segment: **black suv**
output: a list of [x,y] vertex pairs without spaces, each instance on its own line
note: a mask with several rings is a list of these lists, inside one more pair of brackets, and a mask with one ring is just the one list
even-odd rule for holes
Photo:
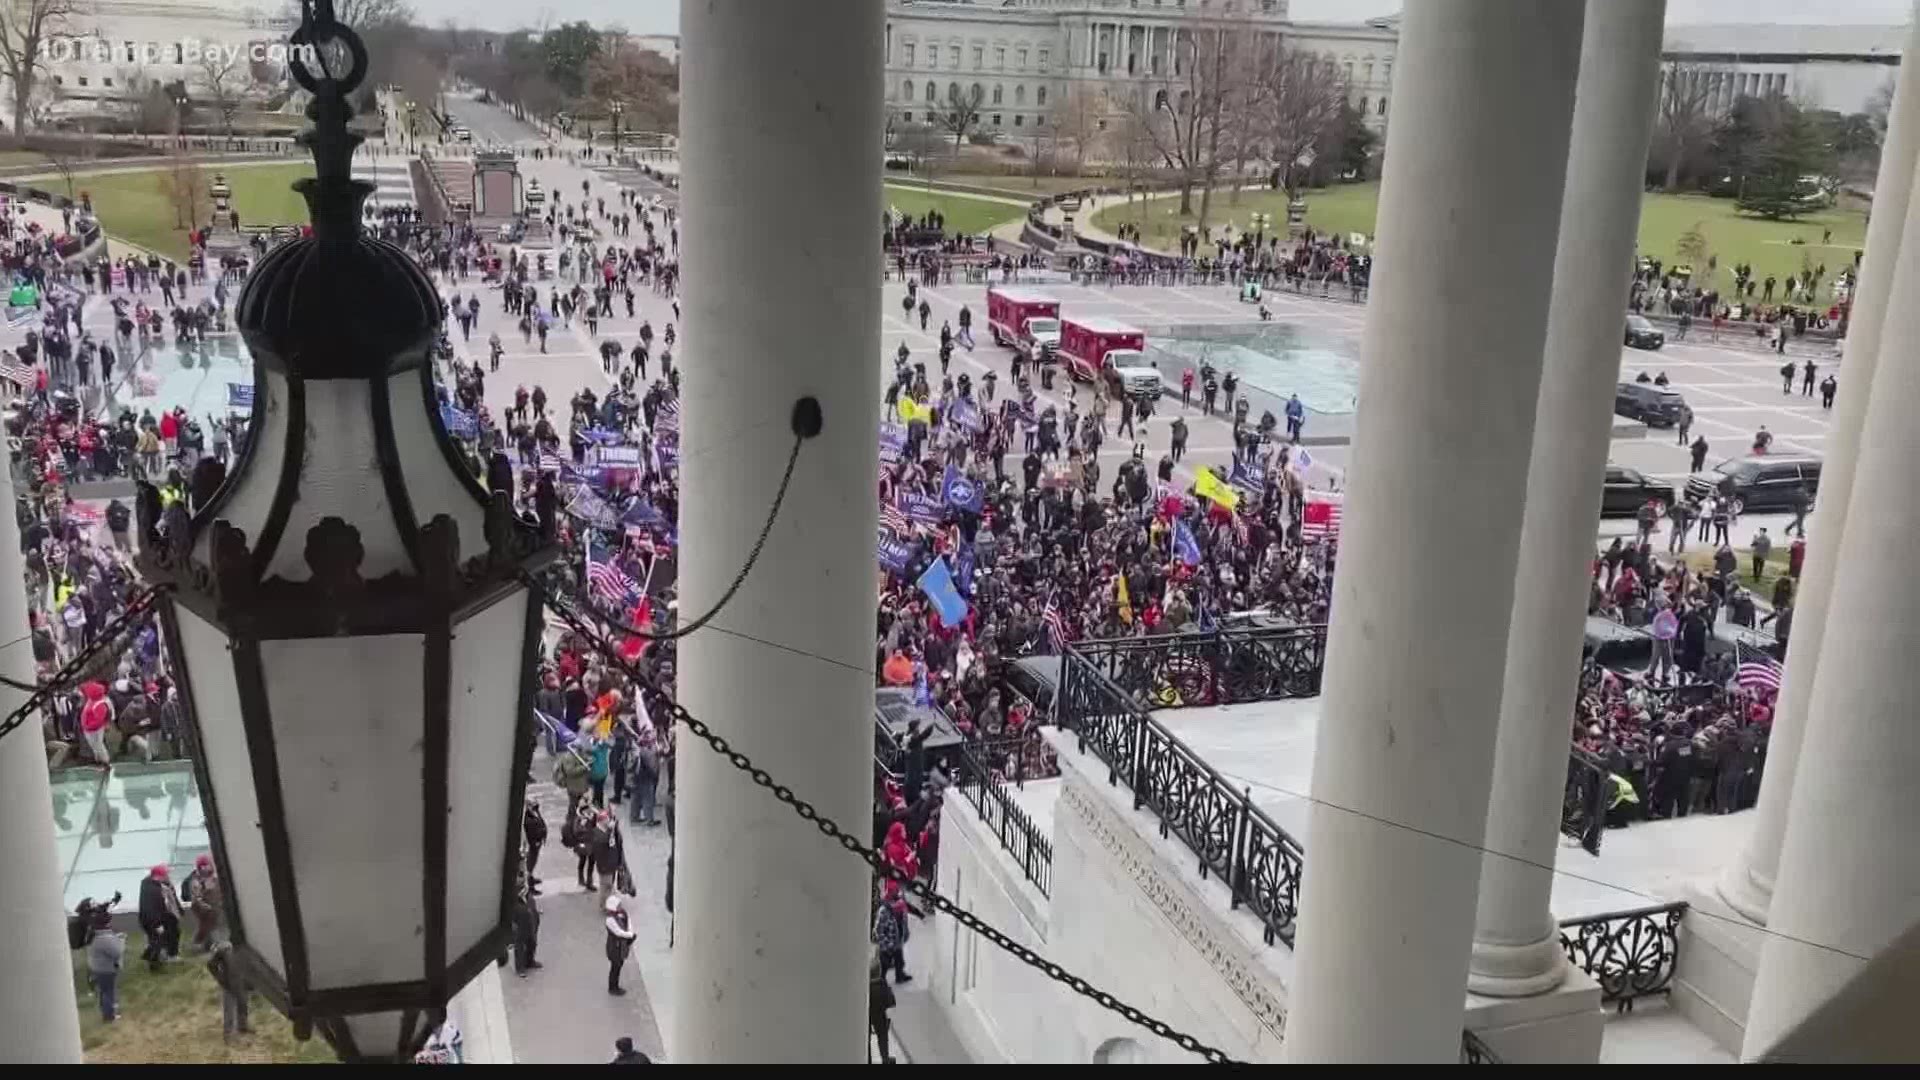
[[1686,483],[1687,497],[1701,499],[1726,487],[1731,487],[1733,513],[1793,510],[1803,486],[1809,498],[1816,496],[1822,467],[1820,459],[1809,457],[1754,456],[1723,461],[1708,471],[1693,474]]
[[1665,507],[1671,507],[1675,497],[1673,485],[1646,476],[1637,470],[1613,464],[1606,466],[1601,516],[1634,516],[1649,499],[1657,500]]
[[1650,350],[1658,350],[1665,344],[1664,332],[1643,316],[1634,314],[1627,316],[1623,343],[1635,348]]
[[1684,398],[1677,391],[1650,383],[1620,382],[1616,389],[1615,414],[1640,421],[1651,427],[1672,427],[1678,424],[1686,405]]

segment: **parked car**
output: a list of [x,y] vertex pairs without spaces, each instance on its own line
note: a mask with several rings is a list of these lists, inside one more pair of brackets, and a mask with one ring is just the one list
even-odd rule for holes
[[1637,470],[1609,463],[1606,467],[1601,514],[1605,516],[1634,516],[1649,499],[1656,499],[1665,506],[1671,506],[1675,497],[1673,484],[1650,478]]
[[1665,343],[1665,333],[1643,316],[1637,314],[1627,315],[1625,330],[1625,344],[1631,347],[1649,350],[1659,350]]
[[1698,499],[1716,491],[1731,491],[1733,513],[1794,510],[1799,491],[1804,488],[1809,498],[1816,497],[1823,463],[1817,458],[1806,456],[1754,456],[1725,460],[1709,470],[1693,474],[1687,481],[1686,490],[1689,497]]
[[1685,400],[1677,391],[1650,383],[1619,382],[1616,389],[1615,414],[1640,421],[1652,427],[1672,427],[1678,423],[1686,406]]

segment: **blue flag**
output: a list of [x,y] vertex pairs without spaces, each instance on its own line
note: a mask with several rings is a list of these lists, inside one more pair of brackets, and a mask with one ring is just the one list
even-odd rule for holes
[[251,384],[233,383],[228,384],[228,400],[230,408],[252,408],[254,404],[255,387]]
[[957,553],[955,573],[959,590],[964,596],[971,596],[973,592],[973,581],[976,569],[977,558],[974,545],[970,543],[962,546]]
[[943,496],[946,503],[964,511],[978,514],[983,508],[984,498],[976,483],[950,464],[946,469],[943,485]]
[[968,605],[957,590],[951,573],[944,559],[935,558],[918,580],[917,585],[929,598],[943,626],[950,628],[960,625],[967,615]]
[[661,526],[666,524],[665,516],[643,498],[626,510],[621,519],[623,525],[647,527]]
[[908,542],[899,539],[886,530],[880,528],[877,532],[876,558],[879,565],[892,573],[903,573],[911,562],[912,548]]
[[1228,481],[1231,485],[1253,493],[1259,493],[1264,489],[1265,469],[1261,462],[1249,454],[1234,464]]
[[970,432],[978,433],[984,425],[984,420],[978,407],[969,397],[956,400],[951,409],[951,419],[958,426]]
[[905,449],[908,434],[905,425],[882,422],[879,428],[878,444],[880,460],[887,463],[894,463],[899,461]]
[[1201,550],[1196,538],[1184,520],[1175,520],[1173,535],[1173,548],[1176,555],[1188,566],[1194,566],[1201,562],[1202,558]]
[[901,497],[899,506],[911,521],[922,524],[937,525],[944,519],[945,513],[942,503],[937,499],[917,493],[906,493]]

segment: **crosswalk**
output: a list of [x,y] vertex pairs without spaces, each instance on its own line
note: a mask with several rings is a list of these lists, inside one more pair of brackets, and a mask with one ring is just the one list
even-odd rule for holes
[[411,207],[417,205],[407,158],[384,158],[380,159],[358,159],[352,165],[352,175],[355,179],[364,180],[375,185],[376,189],[368,202],[375,207]]

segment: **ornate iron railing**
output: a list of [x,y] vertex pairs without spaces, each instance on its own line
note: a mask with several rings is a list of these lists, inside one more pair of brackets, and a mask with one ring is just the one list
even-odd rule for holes
[[991,769],[963,748],[959,751],[960,763],[958,787],[987,826],[997,834],[1002,846],[1043,895],[1050,895],[1051,843],[1041,830],[1015,802],[1002,781],[996,779]]
[[1575,746],[1570,751],[1561,823],[1561,833],[1578,841],[1585,850],[1595,856],[1599,855],[1611,787],[1608,769],[1598,757]]
[[[955,783],[1027,877],[1044,894],[1050,894],[1051,842],[1040,827],[1016,804],[1006,789],[1006,779],[1018,782],[1058,775],[1058,762],[1036,729],[1021,734],[993,737],[927,752],[947,758]],[[877,717],[874,730],[876,798],[884,781],[901,782],[906,771],[906,751]]]
[[1459,1064],[1502,1064],[1506,1063],[1471,1030],[1463,1030]]
[[1580,967],[1600,985],[1603,1003],[1615,1004],[1620,1012],[1629,1012],[1638,998],[1668,994],[1677,963],[1680,925],[1690,905],[1683,901],[1562,921],[1560,927],[1561,943],[1571,962]]
[[1117,686],[1156,708],[1224,704],[1312,696],[1319,693],[1326,646],[1326,626],[1232,628],[1200,633],[1086,641],[1075,644],[1075,649]]
[[[1144,707],[1075,647],[1065,656],[1056,719],[1063,728],[1076,732],[1081,750],[1091,752],[1109,766],[1109,783],[1124,782],[1133,793],[1134,806],[1149,808],[1160,821],[1162,836],[1176,835],[1197,855],[1201,876],[1216,875],[1228,884],[1233,908],[1246,904],[1264,923],[1266,941],[1293,943],[1304,857],[1301,845],[1252,802],[1249,791],[1238,789],[1154,719]],[[1133,650],[1105,649],[1105,655],[1116,656]]]

